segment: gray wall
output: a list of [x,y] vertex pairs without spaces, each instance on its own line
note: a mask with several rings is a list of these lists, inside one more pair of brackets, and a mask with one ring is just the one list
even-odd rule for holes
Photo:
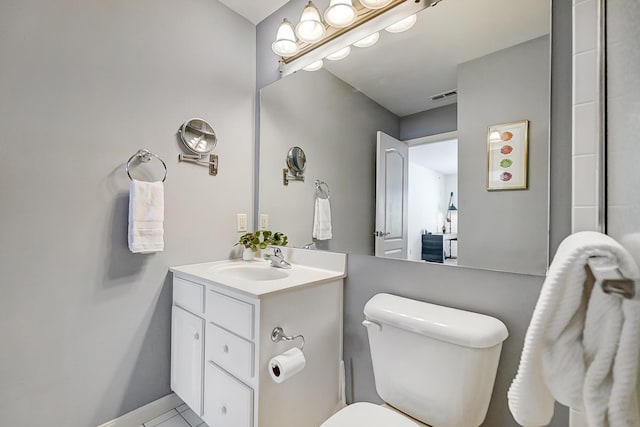
[[[548,235],[540,230],[547,230],[548,219],[549,121],[549,69],[550,65],[549,36],[544,36],[459,65],[458,70],[458,160],[459,164],[458,177],[459,205],[458,222],[459,244],[458,261],[460,265],[544,275],[548,260]],[[486,191],[487,166],[486,159],[487,128],[491,125],[518,121],[529,119],[529,132],[528,189],[512,191]]]
[[[363,305],[372,294],[383,291],[494,315],[504,321],[510,332],[510,337],[505,343],[495,390],[485,425],[493,427],[517,427],[506,406],[506,386],[513,376],[523,341],[523,335],[528,325],[543,278],[508,273],[423,264],[365,256],[350,255],[345,290],[345,360],[351,367],[349,371],[349,401],[358,400],[381,402],[374,389],[368,344],[361,323]],[[551,219],[552,242],[558,242],[570,233],[570,205],[565,203],[571,194],[571,47],[572,21],[570,0],[553,0],[552,75],[552,129],[551,154],[553,158]],[[277,59],[269,48],[277,27],[284,16],[297,16],[306,2],[302,0],[294,0],[257,25],[257,83],[259,89],[278,79]],[[568,426],[568,410],[558,406],[551,427],[564,427]]]
[[[252,178],[253,110],[255,83],[255,27],[214,0],[123,1],[13,0],[0,2],[0,127],[3,139],[0,160],[0,270],[3,274],[0,302],[0,426],[38,426],[93,427],[169,393],[169,356],[171,285],[168,266],[224,258],[235,241],[235,212],[252,213]],[[127,249],[128,180],[123,163],[142,146],[154,151],[166,161],[170,172],[166,183],[165,253],[133,256]],[[176,162],[180,148],[175,135],[182,121],[196,115],[210,120],[219,136],[220,173],[211,178],[205,168]],[[155,162],[133,171],[138,177],[159,173]]]
[[[261,91],[259,212],[269,214],[270,229],[286,232],[292,245],[300,246],[311,241],[314,206],[315,179],[323,180],[330,186],[333,233],[333,240],[317,242],[319,248],[348,253],[373,254],[373,242],[375,198],[376,133],[379,129],[393,136],[398,136],[399,118],[327,71],[321,70],[316,72],[300,72],[272,84]],[[292,182],[287,186],[282,185],[282,173],[289,147],[298,145],[306,152],[307,162],[304,182]]]
[[411,115],[400,118],[400,140],[404,141],[416,138],[433,135],[441,133],[457,131],[457,103],[448,105],[416,113]]
[[607,190],[608,204],[608,231],[611,236],[621,240],[624,245],[631,250],[637,261],[640,262],[640,174],[636,171],[640,160],[640,145],[637,138],[640,133],[640,58],[637,48],[637,42],[640,36],[640,8],[637,1],[629,0],[607,2],[607,98],[608,117],[607,128],[608,186]]

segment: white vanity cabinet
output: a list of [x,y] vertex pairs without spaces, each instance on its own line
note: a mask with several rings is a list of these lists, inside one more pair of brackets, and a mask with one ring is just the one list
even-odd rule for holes
[[[228,280],[209,273],[218,262],[173,268],[174,287],[172,338],[171,385],[174,392],[211,427],[317,427],[340,407],[342,386],[338,381],[342,351],[342,302],[344,270],[330,271],[319,279],[314,276],[306,281],[297,276],[305,268],[293,266],[289,278],[293,281],[271,281],[252,288],[249,282]],[[270,378],[268,363],[271,358],[301,344],[300,340],[272,343],[271,332],[278,325],[289,335],[304,334],[306,366],[302,372],[279,385]]]

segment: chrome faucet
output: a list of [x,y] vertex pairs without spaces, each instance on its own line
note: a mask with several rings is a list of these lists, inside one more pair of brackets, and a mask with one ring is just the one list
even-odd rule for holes
[[285,258],[280,248],[276,247],[268,247],[265,251],[264,255],[264,259],[271,261],[271,266],[276,268],[289,269],[291,268],[291,264],[285,260]]
[[315,242],[311,242],[306,244],[302,246],[302,249],[311,249],[311,248],[316,246],[316,242],[314,241]]

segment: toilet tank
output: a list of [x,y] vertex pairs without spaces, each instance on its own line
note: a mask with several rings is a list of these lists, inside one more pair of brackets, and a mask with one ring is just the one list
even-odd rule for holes
[[502,343],[508,336],[507,328],[500,320],[484,315],[413,300],[388,294],[377,294],[366,303],[364,310],[366,320],[362,323],[367,327],[377,393],[385,402],[415,419],[434,427],[477,427],[484,421],[493,389]]

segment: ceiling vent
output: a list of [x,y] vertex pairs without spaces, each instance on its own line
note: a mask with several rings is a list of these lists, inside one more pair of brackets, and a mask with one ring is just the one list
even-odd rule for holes
[[431,98],[432,101],[439,101],[444,99],[453,97],[457,96],[457,89],[453,89],[439,94],[433,95]]

